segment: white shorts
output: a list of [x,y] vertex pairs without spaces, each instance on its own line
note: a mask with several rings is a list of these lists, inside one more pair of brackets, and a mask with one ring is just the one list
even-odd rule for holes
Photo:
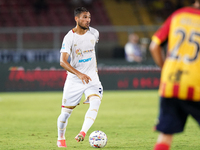
[[100,81],[93,83],[95,82],[91,81],[87,84],[83,84],[81,80],[79,81],[81,82],[75,82],[67,80],[66,81],[64,86],[62,102],[62,107],[69,108],[73,109],[74,108],[80,103],[83,93],[85,94],[85,101],[82,103],[89,103],[89,97],[92,96],[97,96],[101,99],[102,99],[103,93],[103,88]]

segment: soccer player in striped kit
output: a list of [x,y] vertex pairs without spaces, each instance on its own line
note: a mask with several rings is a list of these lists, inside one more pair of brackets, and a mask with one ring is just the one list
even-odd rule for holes
[[[169,150],[172,142],[173,134],[178,133],[183,131],[188,115],[191,115],[198,123],[200,126],[200,0],[195,0],[191,7],[185,7],[177,10],[173,13],[167,19],[158,31],[153,35],[151,44],[150,45],[150,51],[154,60],[159,67],[161,67],[161,78],[159,90],[160,100],[160,110],[158,119],[158,123],[156,126],[156,130],[160,132],[157,142],[155,145],[154,150]],[[161,44],[166,41],[168,39],[168,42],[166,58],[164,60],[162,53],[162,48]]]
[[[97,67],[95,51],[95,45],[99,39],[99,32],[95,29],[89,26],[91,20],[91,16],[88,10],[84,7],[80,7],[75,9],[74,14],[76,23],[76,27],[69,31],[64,38],[61,50],[60,49],[61,54],[60,59],[60,64],[68,73],[66,81],[64,86],[63,93],[61,114],[59,116],[57,122],[58,131],[58,135],[57,146],[60,147],[66,147],[65,134],[67,123],[70,116],[74,108],[79,104],[82,97],[83,93],[85,94],[85,99],[84,103],[89,103],[90,105],[88,110],[85,115],[85,119],[82,128],[79,133],[75,138],[78,142],[83,141],[85,136],[87,132],[93,124],[96,118],[101,101],[103,94],[103,90],[97,71]],[[69,55],[71,59],[70,64],[68,61]]]

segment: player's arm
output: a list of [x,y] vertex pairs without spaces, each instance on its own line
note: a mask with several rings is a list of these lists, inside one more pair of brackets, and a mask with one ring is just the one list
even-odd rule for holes
[[60,65],[66,70],[76,75],[78,78],[82,80],[83,84],[87,83],[88,85],[89,81],[91,81],[91,78],[85,74],[84,74],[80,72],[70,65],[68,61],[67,61],[69,57],[69,54],[66,52],[61,52],[60,59]]
[[172,15],[167,18],[167,19],[163,24],[159,30],[154,34],[152,38],[152,42],[150,44],[149,49],[152,56],[155,62],[158,66],[162,68],[163,65],[165,60],[164,55],[164,51],[162,49],[161,45],[167,40],[169,32],[170,25],[173,15],[172,13]]
[[164,55],[164,53],[161,46],[155,42],[153,40],[150,45],[149,49],[154,60],[157,65],[158,65],[161,69],[163,65],[165,60]]

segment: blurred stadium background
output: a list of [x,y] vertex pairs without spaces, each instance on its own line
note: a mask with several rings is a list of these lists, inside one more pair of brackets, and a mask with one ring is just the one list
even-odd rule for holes
[[[0,76],[0,91],[34,91],[57,90],[62,90],[66,75],[65,71],[59,65],[59,53],[64,35],[75,26],[73,11],[77,6],[85,6],[91,13],[92,17],[91,26],[99,30],[100,34],[100,40],[96,49],[98,63],[99,75],[105,90],[130,89],[154,89],[158,88],[159,82],[160,71],[154,63],[148,51],[148,47],[152,35],[160,26],[166,18],[175,10],[179,8],[190,4],[190,0],[28,0],[0,0]],[[126,62],[124,54],[124,46],[128,40],[128,34],[134,32],[140,36],[140,44],[144,46],[144,61],[140,63],[130,63]]]

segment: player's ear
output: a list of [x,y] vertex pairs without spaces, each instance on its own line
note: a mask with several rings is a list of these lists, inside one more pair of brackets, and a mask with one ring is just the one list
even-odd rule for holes
[[77,23],[78,20],[78,16],[75,16],[75,20]]

